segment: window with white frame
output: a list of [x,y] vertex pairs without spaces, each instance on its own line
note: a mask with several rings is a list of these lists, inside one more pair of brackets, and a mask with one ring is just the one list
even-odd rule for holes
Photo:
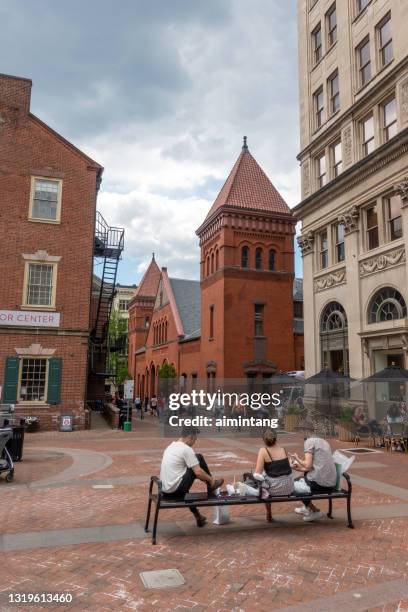
[[333,46],[337,40],[337,20],[336,3],[334,3],[326,14],[327,30],[328,48]]
[[315,130],[321,127],[323,120],[324,100],[323,91],[323,87],[321,87],[314,93],[314,101],[315,123]]
[[340,106],[339,80],[339,75],[337,70],[328,78],[328,89],[330,101],[330,114],[335,114],[339,110]]
[[129,300],[124,299],[120,299],[119,302],[119,310],[122,311],[127,311],[128,309],[129,304]]
[[394,195],[384,199],[386,210],[385,210],[388,227],[388,239],[391,241],[399,239],[403,236],[401,203],[401,197],[398,195]]
[[336,262],[339,263],[345,260],[345,242],[344,238],[345,234],[344,229],[344,224],[340,223],[335,226],[335,240],[336,258]]
[[391,287],[385,287],[377,292],[371,301],[368,312],[368,323],[377,323],[401,319],[407,317],[407,309],[405,301],[403,297],[399,291]]
[[362,12],[367,6],[370,2],[372,0],[356,0],[357,4],[357,10],[358,14]]
[[383,141],[386,142],[397,134],[397,114],[396,101],[395,97],[386,102],[382,107],[383,131]]
[[332,170],[332,174],[334,178],[338,176],[342,171],[342,145],[341,140],[331,146]]
[[387,65],[392,61],[393,57],[393,46],[392,42],[391,21],[391,16],[389,13],[384,20],[377,26],[378,36],[379,64],[381,68]]
[[364,119],[361,123],[362,150],[363,157],[369,154],[374,150],[375,146],[374,120],[373,115],[372,114]]
[[325,231],[321,232],[319,236],[319,257],[320,269],[324,269],[328,267],[329,260],[328,253],[328,233],[326,229]]
[[317,158],[316,163],[317,179],[317,183],[319,188],[323,187],[326,183],[327,182],[326,165],[326,157],[324,152],[320,157]]
[[378,208],[376,204],[366,209],[365,213],[366,225],[366,246],[367,250],[371,250],[379,246],[379,233],[378,212]]
[[30,358],[23,358],[21,361],[19,376],[19,390],[18,401],[23,402],[31,402],[38,401],[43,402],[47,401],[47,381],[48,359],[38,357],[34,358],[28,357]]
[[322,35],[321,24],[319,23],[317,27],[313,30],[312,35],[313,54],[314,60],[314,64],[317,64],[321,60],[322,56]]
[[371,66],[370,41],[368,36],[359,46],[357,49],[358,62],[359,78],[359,84],[362,88],[371,78],[372,73]]
[[55,303],[55,264],[35,263],[30,262],[26,264],[26,271],[25,294],[24,305],[31,306],[52,307]]
[[29,218],[42,221],[59,221],[60,219],[61,193],[62,181],[46,179],[42,178],[32,177],[31,197],[30,206],[30,211]]

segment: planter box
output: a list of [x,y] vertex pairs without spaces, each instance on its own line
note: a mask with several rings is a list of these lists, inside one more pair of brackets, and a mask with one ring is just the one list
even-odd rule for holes
[[300,420],[300,416],[297,414],[288,414],[284,416],[284,427],[285,431],[292,432],[294,432],[299,424]]
[[345,422],[346,423],[338,423],[336,427],[339,441],[350,442],[354,442],[355,438],[355,430],[353,424]]

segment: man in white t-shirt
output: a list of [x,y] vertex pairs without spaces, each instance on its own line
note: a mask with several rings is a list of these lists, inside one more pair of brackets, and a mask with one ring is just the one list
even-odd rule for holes
[[[223,479],[217,479],[213,478],[203,456],[194,452],[192,448],[196,441],[198,430],[193,427],[183,427],[181,436],[178,440],[171,443],[165,450],[163,455],[160,473],[160,479],[162,483],[164,497],[178,498],[183,499],[189,491],[193,483],[196,478],[206,483],[208,492],[211,493],[223,484]],[[192,506],[188,508],[194,514],[198,526],[201,527],[207,522],[205,516],[200,513],[196,507]]]

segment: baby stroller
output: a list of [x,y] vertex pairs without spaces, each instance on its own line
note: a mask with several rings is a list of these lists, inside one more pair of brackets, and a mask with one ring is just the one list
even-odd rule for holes
[[0,473],[6,472],[6,482],[12,482],[14,477],[14,468],[13,461],[9,452],[6,447],[7,442],[13,437],[13,432],[11,428],[4,428],[0,430]]

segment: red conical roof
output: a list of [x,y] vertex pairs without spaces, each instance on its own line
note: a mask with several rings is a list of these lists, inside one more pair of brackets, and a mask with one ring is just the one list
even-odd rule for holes
[[152,259],[138,287],[136,292],[135,297],[156,297],[161,276],[161,272],[155,260],[154,253]]
[[235,207],[263,212],[269,212],[281,214],[292,214],[287,204],[244,144],[242,151],[225,183],[205,219],[210,218],[222,206]]

